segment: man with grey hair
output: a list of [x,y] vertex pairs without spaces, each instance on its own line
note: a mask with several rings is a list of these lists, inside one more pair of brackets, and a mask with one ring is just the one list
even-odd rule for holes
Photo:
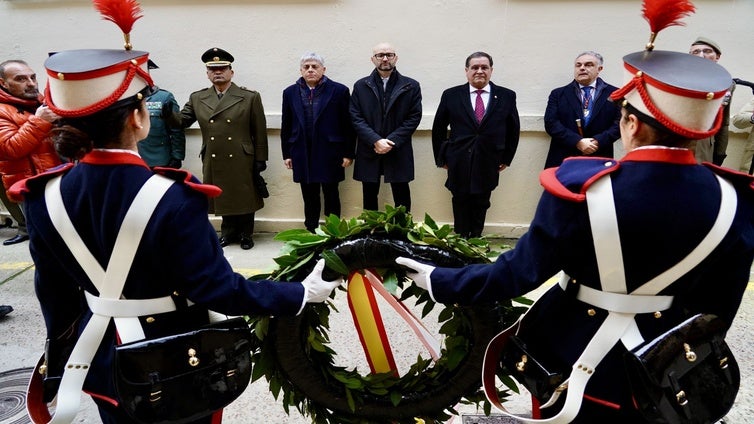
[[598,76],[603,68],[603,58],[598,52],[586,51],[579,54],[574,61],[574,80],[565,86],[554,89],[549,96],[544,118],[546,131],[551,137],[551,142],[544,168],[559,166],[566,157],[590,155],[589,156],[613,157],[613,143],[620,138],[618,123],[620,115],[620,108],[607,100],[616,87],[606,83]]
[[354,157],[355,141],[355,134],[351,124],[349,112],[350,96],[349,88],[326,77],[323,57],[315,53],[305,53],[300,60],[300,78],[283,91],[281,133],[281,149],[285,167],[293,171],[293,181],[299,183],[304,203],[304,226],[313,233],[318,226],[321,210],[320,189],[324,198],[324,214],[340,216],[341,208],[338,187],[339,183],[345,179],[345,168],[351,165]]

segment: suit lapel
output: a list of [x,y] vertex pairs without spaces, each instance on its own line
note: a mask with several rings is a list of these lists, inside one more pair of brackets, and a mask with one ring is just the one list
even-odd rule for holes
[[606,83],[598,78],[596,82],[596,87],[595,92],[593,98],[593,102],[592,106],[591,117],[594,118],[598,112],[600,108],[605,104],[606,99],[602,97],[605,87]]
[[[216,98],[213,109],[210,118],[212,118],[220,113],[225,110],[231,107],[244,99],[241,93],[241,89],[239,87],[232,83],[229,89],[227,90],[222,99],[217,99],[217,95],[213,96]],[[207,99],[208,101],[208,106],[211,101],[211,97]],[[214,88],[210,91],[214,92]]]
[[316,116],[314,116],[314,122],[317,122],[325,107],[329,102],[332,96],[334,91],[333,86],[325,81],[325,82],[321,89],[319,101],[319,107]]
[[475,112],[471,105],[470,98],[470,86],[467,82],[462,88],[463,92],[458,94],[462,104],[462,108],[465,112],[468,118],[477,125],[479,125],[476,120]]
[[583,107],[581,97],[581,93],[580,84],[574,80],[571,85],[571,89],[567,91],[566,96],[570,107],[577,111],[577,116],[584,122]]

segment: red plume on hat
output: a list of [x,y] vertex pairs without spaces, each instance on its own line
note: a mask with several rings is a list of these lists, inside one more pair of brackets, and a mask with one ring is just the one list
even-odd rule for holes
[[103,19],[108,20],[116,24],[123,32],[125,40],[125,50],[131,50],[130,37],[130,33],[135,22],[143,16],[140,4],[135,0],[93,0],[94,7],[101,13]]
[[646,47],[647,51],[654,49],[654,41],[658,33],[662,30],[670,26],[686,26],[680,19],[695,12],[695,7],[689,0],[645,0],[643,4],[643,17],[649,22],[651,33],[650,40]]
[[660,31],[670,26],[683,26],[682,18],[696,11],[694,5],[689,0],[645,0],[643,4],[643,16],[649,22],[651,34],[645,50],[623,56],[626,84],[611,94],[610,100],[622,102],[622,106],[651,125],[663,128],[690,140],[698,140],[712,136],[719,130],[722,122],[722,101],[732,84],[732,79],[729,73],[715,62],[680,52],[654,50],[654,41]]
[[125,50],[99,49],[70,50],[52,54],[45,63],[48,79],[45,96],[49,107],[60,116],[74,118],[87,116],[108,108],[121,101],[139,101],[151,93],[153,82],[148,72],[148,52],[131,50],[130,33],[135,21],[142,17],[141,7],[136,0],[93,0],[93,4],[105,20],[115,23],[123,32],[125,40]]

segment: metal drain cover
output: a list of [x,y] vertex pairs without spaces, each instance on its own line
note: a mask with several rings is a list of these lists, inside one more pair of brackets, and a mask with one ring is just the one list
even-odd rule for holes
[[7,424],[26,424],[31,422],[26,411],[26,392],[29,379],[34,368],[21,368],[0,373],[0,422]]

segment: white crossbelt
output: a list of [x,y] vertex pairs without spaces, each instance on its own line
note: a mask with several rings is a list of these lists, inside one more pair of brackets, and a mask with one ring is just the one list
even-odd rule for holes
[[[552,406],[566,388],[566,397],[563,408],[555,416],[545,419],[526,419],[511,414],[503,409],[503,413],[525,423],[565,424],[574,420],[580,409],[586,385],[601,361],[618,341],[622,341],[627,349],[632,349],[642,343],[643,339],[634,319],[636,314],[666,310],[672,305],[673,297],[656,295],[699,264],[718,246],[731,227],[737,208],[737,196],[732,184],[716,175],[721,188],[720,208],[714,224],[701,243],[680,262],[627,295],[627,290],[611,181],[610,177],[602,178],[590,187],[586,194],[587,203],[601,282],[603,291],[579,285],[576,299],[608,311],[608,315],[573,366],[570,376],[541,408]],[[570,278],[565,274],[559,284],[565,290]]]
[[60,176],[47,182],[45,197],[51,220],[77,261],[100,293],[99,297],[85,292],[88,305],[93,314],[81,334],[67,362],[57,396],[57,407],[50,424],[69,424],[77,415],[80,404],[81,390],[93,358],[111,319],[114,317],[121,340],[128,341],[143,339],[144,333],[138,319],[139,315],[153,314],[174,311],[176,307],[171,297],[139,300],[121,299],[123,288],[144,231],[158,203],[173,182],[169,179],[155,174],[142,187],[130,206],[122,223],[106,271],[102,268],[86,246],[73,225],[63,203],[60,188]]

